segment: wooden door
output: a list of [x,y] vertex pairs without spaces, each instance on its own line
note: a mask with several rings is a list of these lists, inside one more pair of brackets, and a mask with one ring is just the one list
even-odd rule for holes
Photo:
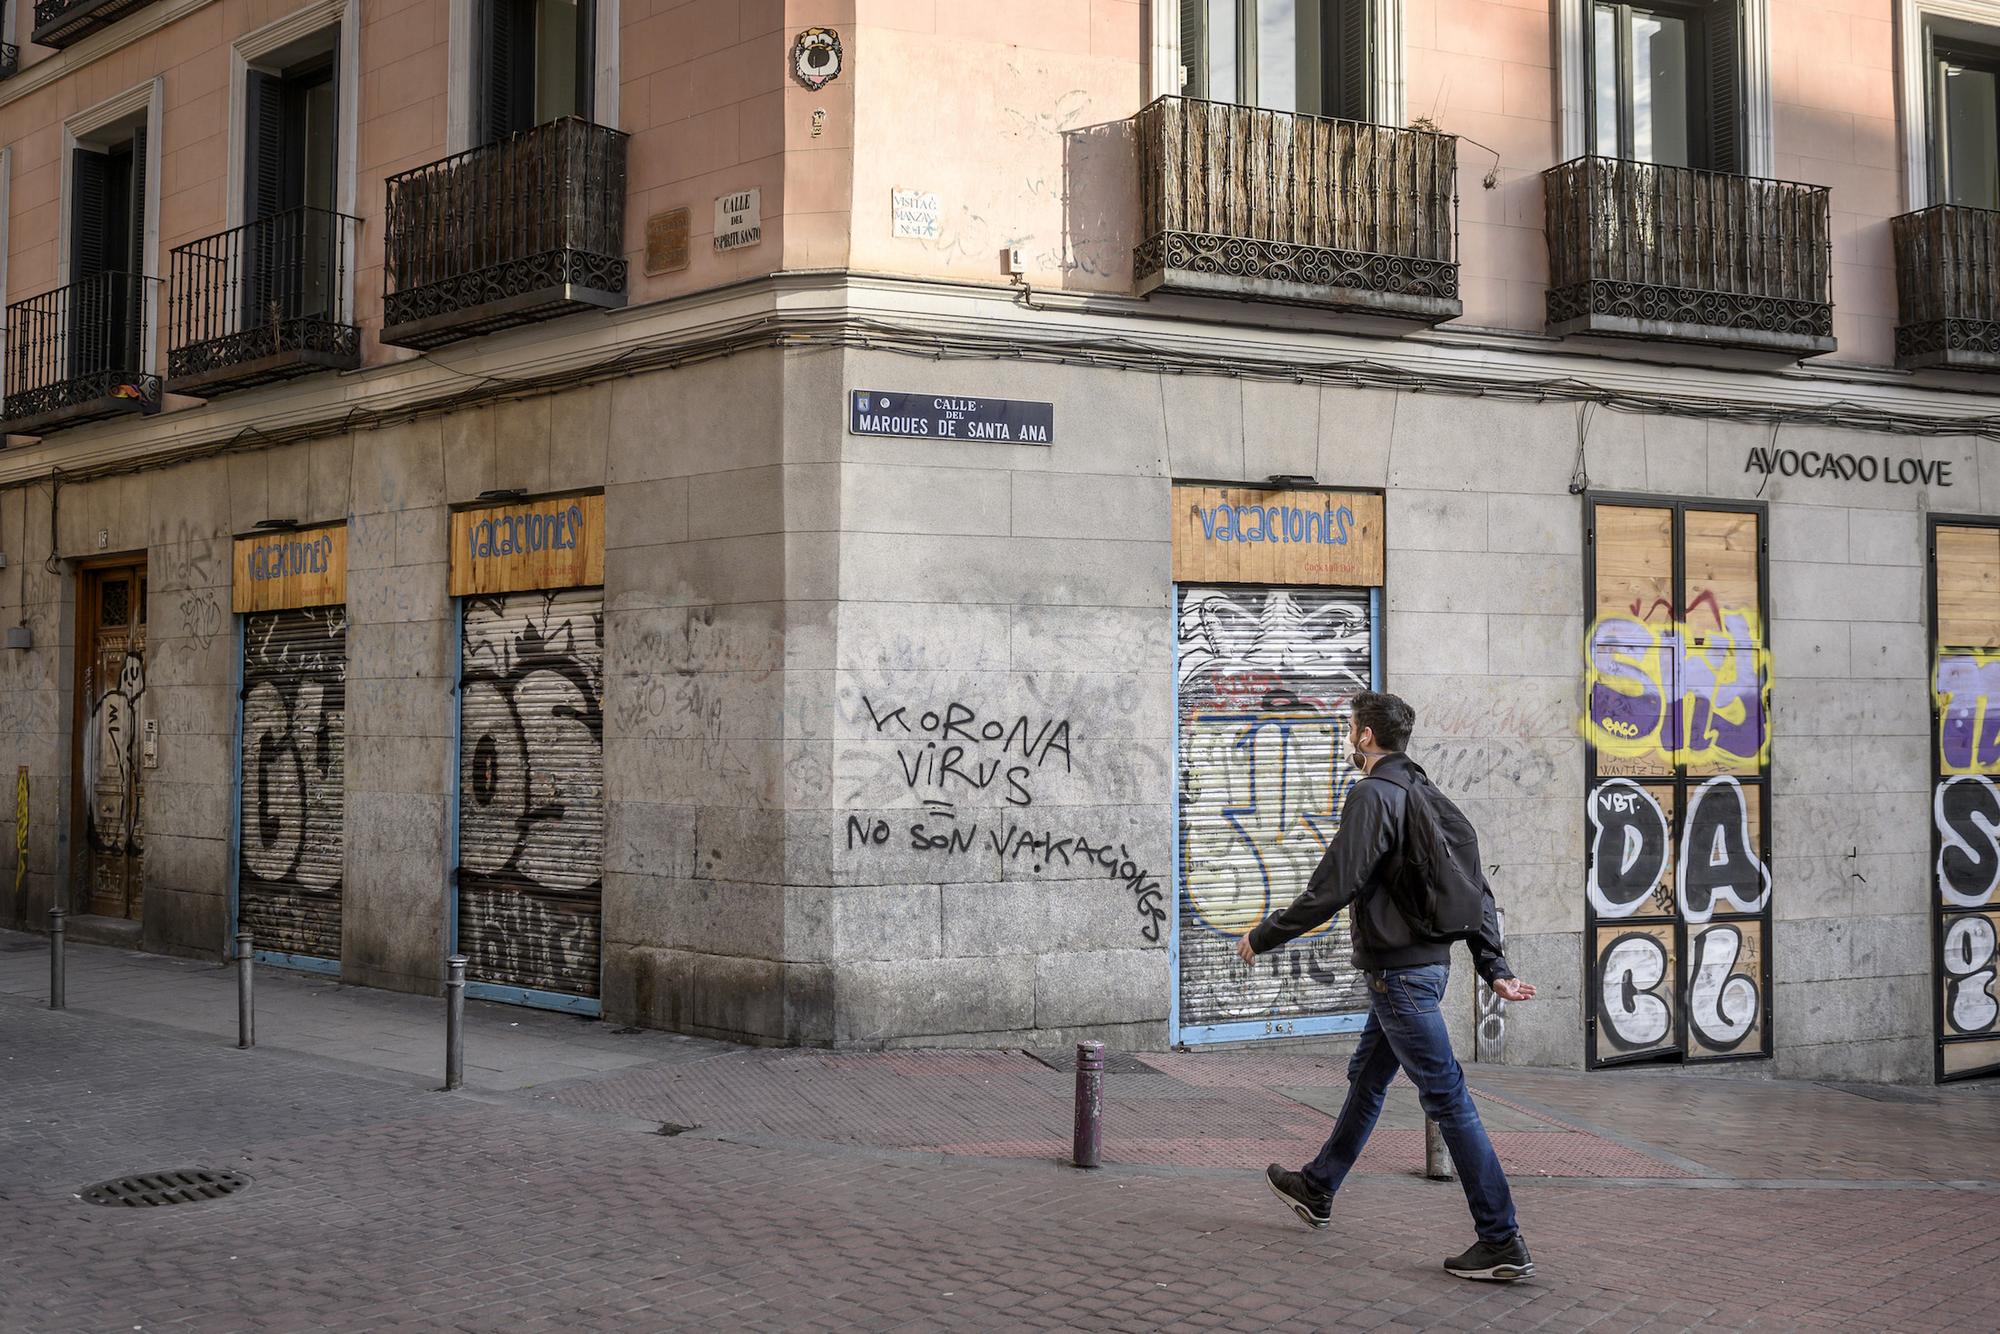
[[73,845],[79,850],[72,892],[76,911],[140,921],[143,907],[143,731],[149,711],[145,698],[146,572],[143,563],[83,570],[79,598],[78,715],[73,758],[76,804],[81,830]]

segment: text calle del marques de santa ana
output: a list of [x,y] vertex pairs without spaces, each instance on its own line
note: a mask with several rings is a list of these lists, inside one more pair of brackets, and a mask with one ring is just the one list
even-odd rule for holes
[[[1064,774],[1072,771],[1071,724],[1066,718],[986,717],[956,700],[939,709],[914,710],[908,705],[879,705],[864,695],[862,701],[874,735],[896,739],[895,753],[905,787],[923,799],[922,818],[912,818],[902,832],[912,851],[951,858],[989,852],[1006,864],[1026,860],[1033,874],[1084,864],[1131,890],[1145,940],[1158,943],[1166,916],[1164,888],[1156,875],[1134,858],[1125,844],[1098,840],[1070,829],[1027,824],[1015,819],[998,820],[982,831],[979,822],[959,822],[956,801],[989,793],[1007,807],[1025,809],[1033,805],[1034,777],[1058,761]],[[887,845],[894,834],[889,819],[849,814],[845,839],[849,850]]]

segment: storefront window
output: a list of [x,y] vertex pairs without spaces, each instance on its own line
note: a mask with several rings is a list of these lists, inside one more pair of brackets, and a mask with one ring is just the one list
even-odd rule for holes
[[1706,1060],[1769,1054],[1769,671],[1765,634],[1762,511],[1696,502],[1593,499],[1590,503],[1591,596],[1586,651],[1587,876],[1585,913],[1590,975],[1590,1062],[1595,1065],[1636,1060]]
[[2000,773],[2000,528],[1989,521],[1934,520],[1931,540],[1932,674],[1935,734],[1932,849],[1938,959],[1936,1009],[1937,1075],[1941,1080],[2000,1071],[2000,1000],[1996,1000],[1996,972],[2000,972],[2000,792],[1994,780]]

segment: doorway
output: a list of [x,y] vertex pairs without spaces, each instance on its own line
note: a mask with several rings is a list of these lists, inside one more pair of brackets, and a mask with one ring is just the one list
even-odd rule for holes
[[72,882],[73,908],[93,915],[141,921],[143,906],[143,807],[144,731],[150,711],[146,697],[146,566],[140,561],[85,568],[80,578],[77,711],[72,760],[76,860]]

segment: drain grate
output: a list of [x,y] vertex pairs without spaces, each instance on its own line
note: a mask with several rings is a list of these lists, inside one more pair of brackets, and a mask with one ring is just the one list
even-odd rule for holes
[[79,1194],[88,1202],[105,1206],[150,1207],[205,1201],[233,1194],[250,1184],[249,1177],[233,1171],[202,1168],[184,1168],[126,1176],[87,1187]]
[[[1135,1074],[1154,1075],[1162,1073],[1133,1053],[1108,1048],[1105,1053],[1105,1073],[1110,1074]],[[1055,1049],[1027,1049],[1025,1054],[1053,1070],[1071,1074],[1076,1070],[1077,1060],[1074,1046]]]

